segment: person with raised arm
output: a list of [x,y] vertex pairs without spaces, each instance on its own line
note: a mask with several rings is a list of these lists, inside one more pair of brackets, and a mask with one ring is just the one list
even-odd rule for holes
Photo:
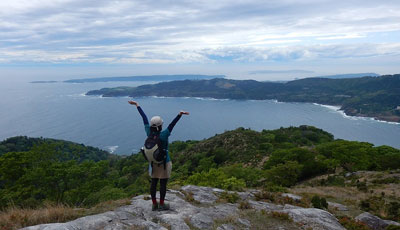
[[[184,111],[180,111],[173,121],[168,125],[167,129],[162,130],[163,121],[160,116],[155,116],[150,119],[150,125],[146,115],[143,111],[138,102],[134,101],[128,101],[129,104],[136,106],[143,120],[144,125],[147,137],[152,136],[150,135],[158,136],[161,141],[162,148],[166,153],[166,158],[164,164],[149,164],[149,170],[151,178],[150,192],[152,200],[152,211],[161,210],[169,210],[169,204],[164,202],[166,194],[167,186],[168,179],[170,178],[172,167],[172,163],[168,151],[168,139],[174,127],[181,117],[183,115],[189,115],[189,112]],[[159,180],[160,182],[160,203],[157,202],[156,195],[156,189]]]

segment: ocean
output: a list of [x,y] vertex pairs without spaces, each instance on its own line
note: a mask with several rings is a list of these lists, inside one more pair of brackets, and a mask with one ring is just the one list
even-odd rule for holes
[[[97,96],[84,96],[87,91],[106,87],[127,86],[135,86],[150,83],[148,82],[67,83],[32,83],[21,81],[15,82],[1,82],[0,87],[0,140],[19,135],[34,137],[44,137],[68,140],[104,149],[116,154],[128,155],[138,152],[146,137],[142,120],[135,106],[129,105],[127,101],[132,99],[127,97],[111,98],[104,98]],[[179,98],[143,97],[133,99],[139,102],[149,119],[155,115],[160,115],[164,120],[165,128],[182,109],[190,112],[190,116],[183,116],[173,130],[170,141],[181,140],[201,140],[222,132],[242,127],[260,131],[264,129],[276,129],[282,127],[305,125],[315,126],[331,133],[337,138],[368,142],[378,145],[388,145],[393,147],[400,148],[400,124],[383,122],[368,118],[348,117],[336,107],[308,103],[283,103],[271,100],[258,101],[232,100],[221,100],[202,98]]]

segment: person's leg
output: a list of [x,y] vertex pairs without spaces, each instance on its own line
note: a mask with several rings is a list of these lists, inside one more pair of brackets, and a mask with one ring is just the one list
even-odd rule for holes
[[166,179],[160,179],[160,205],[164,205],[165,195],[166,197],[167,184],[168,178],[164,178]]
[[157,201],[156,197],[157,185],[159,179],[157,178],[152,178],[151,182],[150,191],[151,196],[153,205],[154,206],[152,207],[157,206]]

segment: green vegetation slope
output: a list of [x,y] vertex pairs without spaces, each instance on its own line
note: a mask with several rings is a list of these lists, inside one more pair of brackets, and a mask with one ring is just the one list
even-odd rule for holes
[[[345,171],[371,170],[378,171],[396,169],[400,169],[400,150],[386,146],[375,147],[370,143],[340,140],[335,140],[332,135],[320,129],[308,126],[299,126],[259,132],[241,128],[223,133],[202,141],[178,141],[170,144],[170,152],[174,168],[169,186],[188,184],[203,185],[235,190],[254,187],[272,190],[281,190],[311,178],[340,170]],[[21,137],[9,139],[1,143],[2,153],[0,157],[0,207],[4,208],[10,205],[29,207],[37,207],[49,202],[66,204],[76,206],[91,206],[103,201],[125,198],[133,195],[147,193],[149,184],[148,164],[140,153],[127,157],[105,156],[103,151],[97,150],[98,158],[84,152],[92,153],[94,148],[73,144],[69,142]]]
[[34,138],[23,136],[15,136],[17,137],[12,137],[0,142],[0,156],[6,153],[11,152],[25,152],[33,150],[41,146],[46,146],[50,148],[55,153],[57,159],[61,161],[74,160],[81,162],[85,160],[91,160],[96,161],[105,160],[114,156],[107,152],[96,147],[87,146],[68,141],[52,139],[50,138]]

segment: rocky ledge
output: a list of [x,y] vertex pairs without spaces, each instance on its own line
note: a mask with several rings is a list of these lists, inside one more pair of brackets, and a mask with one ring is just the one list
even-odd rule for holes
[[[166,199],[172,209],[168,211],[151,211],[151,201],[148,196],[142,195],[133,198],[131,205],[123,206],[115,210],[95,215],[83,217],[66,223],[55,223],[38,225],[25,228],[23,230],[56,230],[101,229],[155,229],[159,230],[176,229],[182,230],[189,229],[215,229],[219,230],[244,229],[260,229],[260,226],[252,222],[254,216],[258,213],[263,213],[262,218],[267,218],[268,214],[272,213],[274,217],[280,219],[281,222],[271,226],[263,226],[262,229],[303,229],[326,230],[338,230],[345,229],[332,214],[324,210],[312,208],[306,208],[290,205],[279,205],[255,200],[254,196],[258,191],[254,190],[243,192],[238,192],[237,194],[243,202],[240,204],[219,202],[222,194],[230,194],[234,192],[226,192],[220,189],[188,185],[183,187],[179,190],[168,190]],[[253,212],[248,215],[243,215],[243,209]],[[370,218],[360,218],[360,220],[371,219]],[[290,224],[281,224],[285,221]],[[399,224],[395,222],[389,224]]]

